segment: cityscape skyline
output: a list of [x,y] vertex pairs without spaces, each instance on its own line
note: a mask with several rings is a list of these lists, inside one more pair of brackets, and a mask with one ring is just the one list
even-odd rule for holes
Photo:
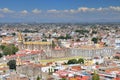
[[1,0],[0,3],[0,80],[120,80],[120,0]]
[[18,2],[19,1],[14,0],[10,1],[8,1],[5,0],[0,2],[0,22],[39,22],[43,23],[50,22],[48,23],[54,22],[52,23],[61,22],[74,22],[72,23],[79,22],[120,22],[120,1],[118,0],[91,0],[93,1],[87,0],[70,0],[68,1],[64,0],[59,1],[55,0],[50,0],[38,1],[40,0],[32,1],[33,0],[26,1],[22,0]]

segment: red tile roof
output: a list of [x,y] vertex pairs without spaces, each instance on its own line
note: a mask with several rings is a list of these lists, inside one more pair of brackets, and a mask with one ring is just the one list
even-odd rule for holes
[[[38,50],[26,51],[26,49],[23,53],[23,51],[18,53],[14,55],[6,56],[6,59],[17,58],[19,55],[19,57],[23,57],[33,54],[40,54],[44,51],[42,50]],[[28,52],[30,53],[27,53]]]
[[81,67],[79,66],[73,66],[72,65],[71,70],[76,71],[80,71],[81,69]]

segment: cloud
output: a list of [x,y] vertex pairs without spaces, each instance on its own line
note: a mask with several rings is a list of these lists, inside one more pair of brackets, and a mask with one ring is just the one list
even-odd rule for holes
[[105,11],[109,10],[109,7],[105,8],[101,7],[97,8],[92,8],[84,7],[80,7],[79,9],[78,7],[78,12],[88,12],[86,11],[90,12],[94,12],[97,11],[95,12],[100,11]]
[[77,11],[83,11],[84,12],[90,9],[86,7],[81,7],[77,9],[79,10]]
[[25,15],[29,13],[28,12],[27,10],[23,10],[22,12],[21,10],[21,14]]
[[77,11],[73,9],[70,9],[69,12],[72,13],[76,13]]
[[83,7],[79,7],[77,10],[73,9],[67,10],[68,12],[73,13],[86,12],[90,11],[88,12],[94,11],[92,12],[97,11],[107,11],[105,12],[110,11],[120,11],[120,7],[118,6],[111,6],[109,7],[103,8],[101,7],[97,8],[93,8]]
[[7,8],[3,8],[1,9],[0,10],[1,12],[6,13],[10,13],[15,12]]
[[75,9],[63,10],[63,12],[71,13],[75,13],[84,12],[91,11],[95,11],[97,9],[94,8],[82,7],[77,8],[79,9]]
[[50,9],[52,10],[47,10],[48,13],[59,13],[61,11],[54,9]]
[[31,11],[33,12],[31,13],[38,14],[42,12],[43,11],[36,9],[35,9]]
[[109,9],[116,11],[120,11],[120,7],[119,6],[113,7],[115,6],[110,6]]
[[[37,21],[41,20],[39,21],[45,20],[43,21],[47,20],[51,20],[53,17],[53,20],[64,21],[62,20],[68,21],[66,20],[81,21],[93,21],[91,20],[96,21],[96,20],[101,21],[105,20],[108,21],[106,20],[110,21],[111,19],[111,22],[113,18],[114,19],[113,21],[117,20],[116,21],[120,20],[120,6],[110,6],[106,7],[100,7],[96,8],[92,7],[79,7],[75,9],[65,9],[61,10],[55,9],[44,10],[38,9],[36,8],[32,10],[29,12],[28,10],[14,11],[11,10],[7,8],[0,9],[0,18],[4,17],[7,18],[16,19],[16,20],[20,19],[27,20],[25,19],[32,20],[39,20]],[[10,13],[13,12],[15,12],[11,14],[7,14],[5,13]],[[36,14],[38,15],[35,15]]]
[[63,12],[69,12],[69,10],[63,10]]
[[95,10],[99,11],[102,11],[104,9],[101,7]]

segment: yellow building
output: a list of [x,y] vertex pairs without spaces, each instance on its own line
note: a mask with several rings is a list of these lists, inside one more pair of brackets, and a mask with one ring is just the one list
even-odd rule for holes
[[51,42],[47,42],[35,41],[24,41],[22,34],[19,32],[18,33],[18,46],[20,50],[24,49],[35,50],[47,49],[50,48],[52,43]]

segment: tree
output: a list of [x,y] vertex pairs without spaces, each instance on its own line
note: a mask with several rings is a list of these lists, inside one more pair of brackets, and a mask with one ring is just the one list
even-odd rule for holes
[[80,63],[84,64],[84,59],[80,58],[79,60],[78,58],[78,63]]
[[61,78],[63,79],[59,79],[62,80],[67,80],[65,78]]
[[9,69],[16,70],[16,60],[10,60],[7,64],[9,67]]
[[52,69],[50,67],[48,70],[48,74],[51,75],[52,73]]
[[15,54],[19,49],[13,45],[12,47],[11,45],[12,49],[12,53]]
[[96,44],[98,42],[98,38],[94,38],[96,37],[92,38],[92,40],[90,41],[92,41]]
[[97,62],[94,64],[99,65],[99,63]]
[[58,39],[67,39],[63,36],[59,36]]
[[3,69],[3,73],[6,73],[5,69],[4,71]]
[[3,50],[3,54],[6,55],[10,55],[15,54],[18,50],[18,48],[13,45],[9,45],[5,46],[5,48]]
[[28,41],[28,38],[27,37],[23,39],[26,41],[24,42]]
[[67,33],[65,38],[67,39],[71,39],[71,36],[68,34]]
[[48,71],[50,75],[50,67],[48,70]]
[[52,36],[50,33],[48,37],[50,39]]
[[54,41],[52,41],[52,48],[55,48],[56,45]]
[[12,33],[13,36],[16,36],[16,33]]
[[3,54],[6,55],[12,55],[13,53],[12,52],[12,48],[10,46],[6,46],[3,50]]
[[89,31],[87,30],[76,30],[74,31],[80,33],[78,34],[83,34],[84,36],[85,33],[89,33]]
[[0,45],[0,49],[3,50],[5,47],[5,45]]
[[80,42],[80,39],[77,39],[76,42]]
[[58,39],[71,39],[71,36],[68,34],[65,35],[67,36],[59,36]]
[[40,77],[38,75],[37,80],[40,80]]
[[77,60],[76,59],[72,59],[68,61],[67,64],[76,64],[77,62]]
[[93,30],[92,33],[93,34],[97,34],[97,31]]
[[47,42],[47,39],[43,39],[42,42]]
[[113,57],[116,59],[120,59],[120,57],[118,56]]
[[94,73],[92,77],[92,80],[100,80],[100,78],[98,74],[94,71]]
[[0,58],[4,56],[2,55],[4,54],[0,53]]

